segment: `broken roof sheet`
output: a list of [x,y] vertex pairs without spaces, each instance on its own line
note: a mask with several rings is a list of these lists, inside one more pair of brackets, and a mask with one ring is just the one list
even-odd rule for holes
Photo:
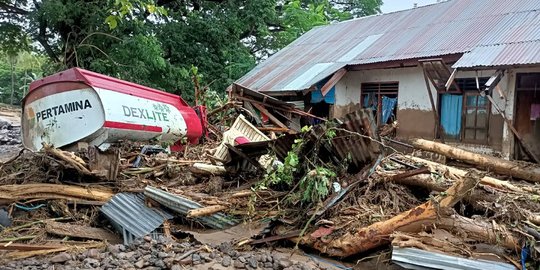
[[[150,233],[162,225],[164,221],[173,218],[173,216],[165,211],[157,208],[150,208],[146,206],[144,196],[145,195],[132,193],[118,193],[108,202],[102,206],[101,211],[104,214],[112,221],[123,229],[127,231],[136,238],[142,237]],[[124,234],[124,238],[126,241],[126,237]]]
[[[235,83],[251,90],[272,92],[281,91],[298,91],[308,89],[314,84],[347,65],[355,65],[465,53],[480,47],[504,44],[512,44],[540,39],[540,0],[452,0],[431,5],[403,11],[361,18],[312,29],[265,61],[261,63]],[[532,52],[537,53],[540,49],[540,44],[535,43],[508,61],[517,63],[522,62],[522,56]]]

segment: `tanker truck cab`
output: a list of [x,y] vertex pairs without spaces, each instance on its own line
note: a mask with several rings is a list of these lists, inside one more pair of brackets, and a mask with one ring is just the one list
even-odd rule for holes
[[203,134],[204,119],[179,96],[78,68],[73,68],[33,82],[30,86],[29,92],[23,101],[22,128],[24,146],[34,151],[40,150],[44,144],[51,145],[55,147],[65,147],[78,142],[85,142],[102,148],[121,140],[142,141],[152,141],[172,145],[171,149],[178,149],[183,140],[193,144],[197,143]]

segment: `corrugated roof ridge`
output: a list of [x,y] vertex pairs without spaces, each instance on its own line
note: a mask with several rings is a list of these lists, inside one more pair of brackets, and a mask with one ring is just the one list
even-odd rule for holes
[[540,38],[537,39],[529,40],[514,41],[501,43],[492,44],[488,44],[476,46],[472,49],[476,48],[485,47],[494,47],[504,45],[520,44],[527,43],[540,42]]
[[326,25],[322,25],[317,27],[324,27],[330,25],[335,25],[349,22],[354,21],[356,21],[369,18],[394,14],[405,12],[408,12],[414,10],[422,9],[427,7],[431,7],[437,5],[455,1],[456,0],[445,0],[447,1],[443,1],[425,5],[409,8],[407,9],[394,11],[386,13],[381,13],[360,17],[351,19],[344,21],[333,23]]

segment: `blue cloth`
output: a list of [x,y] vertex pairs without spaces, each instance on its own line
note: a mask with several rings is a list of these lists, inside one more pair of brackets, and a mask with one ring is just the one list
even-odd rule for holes
[[524,245],[524,246],[521,251],[521,260],[522,270],[526,270],[526,261],[528,257],[530,252],[529,247],[528,245]]
[[441,126],[443,127],[445,135],[449,137],[453,137],[458,139],[460,135],[462,122],[462,107],[463,99],[462,95],[445,94],[441,96]]
[[386,124],[390,118],[393,114],[394,109],[397,103],[397,98],[391,98],[384,96],[382,98],[382,122],[380,123]]
[[319,103],[323,101],[329,104],[335,104],[335,86],[333,86],[323,98],[322,94],[321,89],[327,81],[328,80],[323,80],[316,85],[316,89],[315,90],[311,92],[311,103]]

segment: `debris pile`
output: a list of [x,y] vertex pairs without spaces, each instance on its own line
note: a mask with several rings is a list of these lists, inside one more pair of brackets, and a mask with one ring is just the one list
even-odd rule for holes
[[[181,152],[167,153],[166,148],[126,142],[104,152],[92,146],[79,144],[76,151],[70,152],[47,146],[39,153],[24,152],[0,166],[0,249],[9,267],[43,265],[34,255],[52,255],[49,265],[56,263],[89,268],[142,268],[147,267],[172,268],[176,265],[200,265],[254,269],[316,269],[320,264],[302,268],[284,257],[278,259],[264,247],[294,246],[350,262],[371,258],[405,267],[438,267],[436,262],[444,261],[447,265],[502,269],[524,268],[533,265],[539,251],[540,229],[540,194],[538,165],[511,162],[467,152],[435,142],[422,140],[411,141],[413,153],[398,153],[378,133],[370,110],[359,110],[339,119],[284,132],[282,136],[275,136],[276,129],[247,120],[257,115],[240,116],[227,127],[218,116],[210,129],[219,140],[210,140],[200,145],[187,145]],[[463,169],[420,158],[427,150],[477,167]],[[243,101],[248,101],[260,110],[269,101],[243,95]],[[273,104],[274,111],[287,110],[281,105]],[[226,108],[214,114],[227,112]]]

